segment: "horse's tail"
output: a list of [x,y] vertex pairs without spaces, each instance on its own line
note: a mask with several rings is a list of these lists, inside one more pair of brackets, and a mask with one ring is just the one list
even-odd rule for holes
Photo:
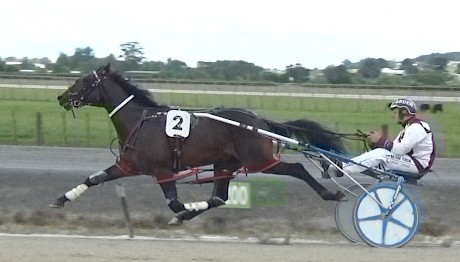
[[265,120],[269,127],[271,132],[287,137],[292,138],[304,143],[308,143],[312,145],[325,150],[332,151],[338,153],[346,153],[346,150],[342,141],[340,135],[330,130],[318,123],[314,121],[305,119],[301,119],[297,120],[291,121],[281,123]]

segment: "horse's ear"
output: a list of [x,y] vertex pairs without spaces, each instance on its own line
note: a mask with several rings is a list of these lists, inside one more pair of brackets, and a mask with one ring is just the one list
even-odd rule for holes
[[101,72],[102,75],[104,75],[110,72],[110,63],[109,63],[105,66],[104,66]]

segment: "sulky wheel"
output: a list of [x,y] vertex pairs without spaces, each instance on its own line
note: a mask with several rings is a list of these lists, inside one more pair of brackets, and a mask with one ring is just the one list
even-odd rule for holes
[[[351,192],[345,191],[344,193],[348,201],[341,201],[337,202],[335,210],[335,218],[336,224],[338,228],[345,237],[352,242],[356,243],[363,242],[357,233],[354,227],[353,216],[354,208],[359,196],[364,193],[363,189],[357,185],[353,185],[347,189]],[[368,183],[360,184],[365,188],[369,187],[371,184]]]
[[[414,237],[418,230],[421,223],[421,210],[414,196],[405,188],[401,187],[399,193],[394,201],[394,197],[398,187],[397,183],[380,183],[368,189],[369,194],[362,194],[358,199],[356,203],[353,215],[354,224],[356,232],[364,242],[372,246],[379,247],[400,247],[408,243]],[[372,197],[373,197],[383,205],[381,207]],[[393,201],[393,208],[389,209],[392,203]]]

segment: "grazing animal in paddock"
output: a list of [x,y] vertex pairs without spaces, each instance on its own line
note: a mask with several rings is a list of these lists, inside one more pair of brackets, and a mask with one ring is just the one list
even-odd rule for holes
[[[228,198],[228,190],[229,182],[235,172],[243,168],[248,172],[260,172],[295,177],[305,182],[317,192],[322,199],[327,200],[339,201],[345,196],[341,191],[331,192],[315,180],[301,163],[286,163],[276,158],[273,153],[274,140],[255,132],[208,118],[197,117],[191,112],[189,126],[181,126],[183,118],[179,117],[172,128],[189,128],[189,134],[183,138],[171,137],[166,134],[168,113],[172,108],[157,104],[153,99],[151,93],[134,85],[116,72],[110,70],[110,65],[106,65],[80,78],[62,94],[58,98],[60,105],[69,111],[87,105],[105,108],[111,118],[120,142],[120,155],[117,163],[88,177],[85,181],[56,199],[50,206],[58,208],[63,207],[65,202],[74,200],[80,196],[90,187],[119,178],[137,175],[147,175],[155,177],[159,183],[166,199],[167,204],[176,215],[171,219],[170,224],[179,224],[184,220],[188,220],[211,208],[223,205]],[[245,109],[233,108],[214,108],[205,112],[260,129],[277,132],[281,135],[293,137],[321,148],[341,152],[345,151],[339,136],[315,122],[307,120],[299,120],[283,123],[278,123],[264,119]],[[178,198],[174,176],[179,171],[212,164],[214,166],[213,189],[212,196],[206,201],[191,203],[183,203]]]

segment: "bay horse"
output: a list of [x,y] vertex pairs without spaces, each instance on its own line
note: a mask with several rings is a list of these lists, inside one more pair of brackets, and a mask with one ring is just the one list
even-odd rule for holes
[[[341,201],[345,196],[341,191],[331,192],[315,180],[301,163],[286,163],[276,158],[273,153],[275,140],[257,133],[208,118],[196,117],[191,113],[190,134],[185,138],[170,137],[165,134],[167,114],[172,108],[157,103],[150,92],[133,84],[117,72],[111,70],[109,63],[80,78],[58,97],[59,104],[67,110],[77,109],[86,105],[105,108],[108,112],[117,134],[120,146],[120,154],[115,164],[90,176],[83,182],[59,197],[49,206],[56,208],[64,207],[64,203],[75,200],[90,187],[119,178],[137,175],[148,175],[156,178],[164,194],[168,206],[175,214],[168,224],[178,225],[209,209],[224,205],[228,197],[229,182],[235,172],[243,168],[249,172],[258,172],[295,177],[305,182],[316,191],[323,200]],[[290,122],[278,123],[264,119],[247,110],[238,108],[216,108],[205,111],[211,114],[282,135],[293,137],[321,148],[341,152],[345,150],[340,138],[333,132],[310,120],[298,120]],[[184,203],[179,201],[174,176],[179,171],[213,164],[213,179],[214,187],[211,198],[207,201]]]

